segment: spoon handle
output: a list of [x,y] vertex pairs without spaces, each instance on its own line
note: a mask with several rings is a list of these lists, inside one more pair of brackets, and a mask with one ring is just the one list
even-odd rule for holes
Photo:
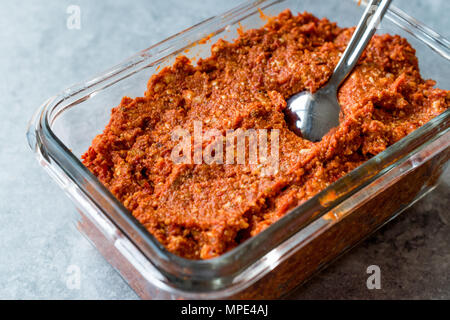
[[391,2],[391,0],[371,0],[369,4],[367,4],[365,11],[357,27],[340,60],[337,65],[328,84],[337,88],[343,82],[354,67],[368,43],[372,37]]

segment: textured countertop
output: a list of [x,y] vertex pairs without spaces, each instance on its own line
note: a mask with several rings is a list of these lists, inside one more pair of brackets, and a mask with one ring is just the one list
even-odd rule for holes
[[[241,0],[216,1],[200,0],[191,1],[171,0],[137,1],[25,0],[19,5],[14,0],[3,0],[0,4],[0,108],[1,112],[0,127],[0,299],[76,298],[81,299],[137,299],[136,295],[116,272],[75,228],[71,218],[75,210],[70,200],[38,165],[26,143],[25,134],[27,122],[38,106],[50,96],[115,64],[136,52],[204,19],[233,7]],[[450,175],[448,171],[437,189],[327,269],[289,296],[290,299],[413,298],[450,299]],[[450,11],[450,1],[395,0],[395,4],[450,39],[450,20],[444,15]],[[366,286],[367,275],[366,270],[369,265],[378,265],[381,270],[381,290],[368,290]],[[66,10],[71,5],[77,5],[81,10],[81,30],[68,30],[66,23],[69,15]],[[82,272],[79,290],[67,286],[69,266],[76,266]]]

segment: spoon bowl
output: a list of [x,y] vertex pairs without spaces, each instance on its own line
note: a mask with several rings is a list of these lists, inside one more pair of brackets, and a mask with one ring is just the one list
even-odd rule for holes
[[313,94],[308,91],[301,92],[291,97],[288,101],[288,107],[285,111],[285,117],[290,129],[300,136],[304,137],[313,142],[320,141],[322,138],[330,129],[339,125],[339,114],[341,110],[338,102],[336,93],[337,89],[332,86],[325,86]]

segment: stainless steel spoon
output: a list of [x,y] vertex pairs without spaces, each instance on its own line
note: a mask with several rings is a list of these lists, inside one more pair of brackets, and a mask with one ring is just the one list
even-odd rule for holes
[[392,0],[372,0],[367,6],[363,15],[349,43],[346,48],[329,81],[325,86],[313,94],[308,91],[301,92],[291,97],[287,102],[287,107],[284,112],[286,120],[290,128],[299,135],[313,142],[320,141],[325,134],[332,128],[338,126],[339,120],[340,107],[337,98],[338,88],[352,70],[375,32],[378,25],[385,13],[391,1]]

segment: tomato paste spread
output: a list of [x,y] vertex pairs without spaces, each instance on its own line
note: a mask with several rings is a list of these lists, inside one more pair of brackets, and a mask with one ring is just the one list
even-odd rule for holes
[[[240,31],[239,37],[231,43],[221,39],[212,46],[210,57],[193,64],[188,58],[181,56],[169,67],[152,76],[144,96],[133,99],[125,96],[118,107],[113,109],[110,121],[103,133],[95,137],[89,150],[82,156],[83,162],[89,169],[169,251],[188,259],[206,259],[218,256],[265,229],[295,207],[301,204],[338,179],[449,108],[450,91],[434,88],[435,81],[421,79],[415,51],[405,39],[387,34],[374,36],[351,74],[339,89],[338,97],[342,110],[340,125],[331,131],[319,142],[313,143],[296,135],[287,127],[283,111],[290,96],[304,90],[316,91],[327,82],[355,28],[341,28],[326,19],[319,19],[308,13],[292,15],[290,11],[284,11],[260,29]],[[224,133],[228,130],[279,129],[279,153],[278,170],[272,174],[263,174],[259,164],[175,163],[170,155],[178,142],[171,137],[174,130],[181,127],[193,134],[195,122],[202,122],[202,133],[212,128]],[[204,140],[201,149],[207,146]]]

